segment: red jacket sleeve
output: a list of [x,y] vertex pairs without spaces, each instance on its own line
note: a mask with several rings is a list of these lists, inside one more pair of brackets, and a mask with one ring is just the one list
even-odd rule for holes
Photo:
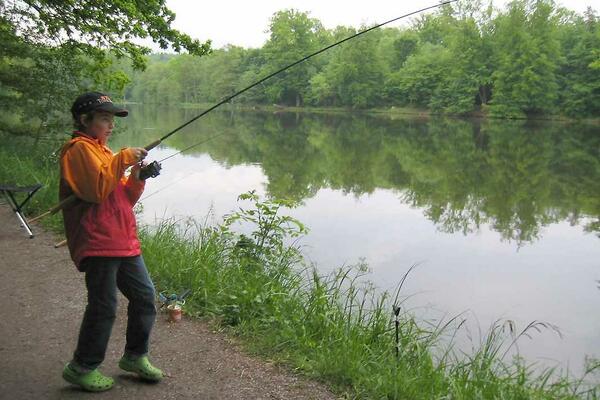
[[138,201],[142,194],[144,190],[145,186],[145,181],[136,179],[131,173],[125,183],[125,190],[132,206]]

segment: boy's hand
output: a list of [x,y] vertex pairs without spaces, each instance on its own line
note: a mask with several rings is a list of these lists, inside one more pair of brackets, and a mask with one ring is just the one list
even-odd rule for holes
[[134,164],[131,169],[131,174],[136,180],[140,180],[140,169],[146,165],[144,162],[140,162],[135,164]]
[[147,150],[141,147],[134,147],[136,148],[131,148],[132,151],[134,156],[137,160],[137,161],[141,161],[147,156],[148,152]]

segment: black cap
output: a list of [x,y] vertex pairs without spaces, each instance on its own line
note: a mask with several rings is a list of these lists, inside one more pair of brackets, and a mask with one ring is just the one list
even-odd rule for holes
[[123,108],[115,106],[109,96],[99,92],[88,92],[78,96],[71,108],[71,113],[75,119],[79,115],[87,113],[91,111],[105,111],[120,117],[125,117],[128,115],[128,111]]

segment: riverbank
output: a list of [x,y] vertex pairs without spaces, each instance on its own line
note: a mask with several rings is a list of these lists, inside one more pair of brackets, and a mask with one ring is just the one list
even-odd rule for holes
[[[598,392],[586,392],[578,378],[557,376],[551,371],[534,370],[521,361],[505,360],[500,356],[511,342],[510,326],[500,323],[493,327],[485,340],[468,355],[459,355],[451,351],[451,338],[459,327],[458,321],[432,326],[400,310],[397,354],[394,326],[391,316],[391,305],[400,303],[392,295],[377,296],[370,287],[357,284],[356,276],[362,274],[362,270],[341,270],[327,277],[320,276],[311,268],[306,268],[297,251],[283,244],[285,235],[298,233],[302,230],[281,230],[280,222],[292,222],[279,214],[278,204],[248,196],[255,206],[240,212],[234,219],[250,220],[261,214],[270,216],[257,225],[252,237],[237,235],[227,219],[216,226],[200,226],[194,221],[168,221],[143,229],[141,234],[145,257],[158,288],[170,293],[189,288],[193,292],[186,305],[188,314],[212,320],[237,337],[252,351],[289,366],[309,376],[324,380],[350,398],[396,398],[427,399],[446,396],[468,399],[484,396],[492,398],[530,398],[553,399],[594,398]],[[0,157],[7,165],[18,165],[12,176],[22,183],[46,178],[48,193],[56,194],[56,159],[21,155],[2,150]],[[29,211],[34,214],[50,206],[53,201],[41,196]],[[582,382],[593,384],[588,375]]]
[[[349,107],[323,107],[303,106],[299,107],[273,104],[274,105],[254,105],[235,103],[233,104],[225,104],[221,107],[221,111],[225,110],[234,111],[257,111],[277,113],[278,112],[318,114],[341,114],[354,113],[392,118],[405,116],[413,118],[443,118],[476,119],[511,120],[534,121],[553,121],[565,123],[572,123],[576,122],[594,125],[600,125],[600,118],[587,118],[577,119],[561,115],[542,115],[530,116],[523,118],[509,118],[491,115],[487,108],[483,108],[469,113],[461,114],[435,113],[428,109],[412,107],[398,107],[394,106],[363,109],[357,109]],[[185,109],[207,110],[216,104],[208,103],[182,103],[177,105],[164,105],[171,107],[179,107]],[[125,101],[121,104],[130,105],[140,105],[143,103],[129,102]]]

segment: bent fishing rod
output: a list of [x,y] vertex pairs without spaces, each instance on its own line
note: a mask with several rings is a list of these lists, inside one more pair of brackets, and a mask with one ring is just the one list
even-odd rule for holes
[[[354,34],[325,47],[306,56],[266,76],[246,87],[231,95],[226,97],[222,100],[168,133],[143,148],[149,151],[159,145],[165,140],[185,127],[207,114],[238,96],[279,74],[311,58],[343,43],[381,27],[404,18],[446,5],[459,0],[449,0],[417,10],[389,20]],[[44,213],[28,221],[34,222],[48,215],[54,214],[66,206],[77,200],[76,195],[71,195]],[[186,148],[162,160],[163,161],[192,148],[200,144],[224,134],[223,133],[212,136],[208,139]],[[153,162],[150,166],[149,177],[157,176],[160,168],[157,162]]]

